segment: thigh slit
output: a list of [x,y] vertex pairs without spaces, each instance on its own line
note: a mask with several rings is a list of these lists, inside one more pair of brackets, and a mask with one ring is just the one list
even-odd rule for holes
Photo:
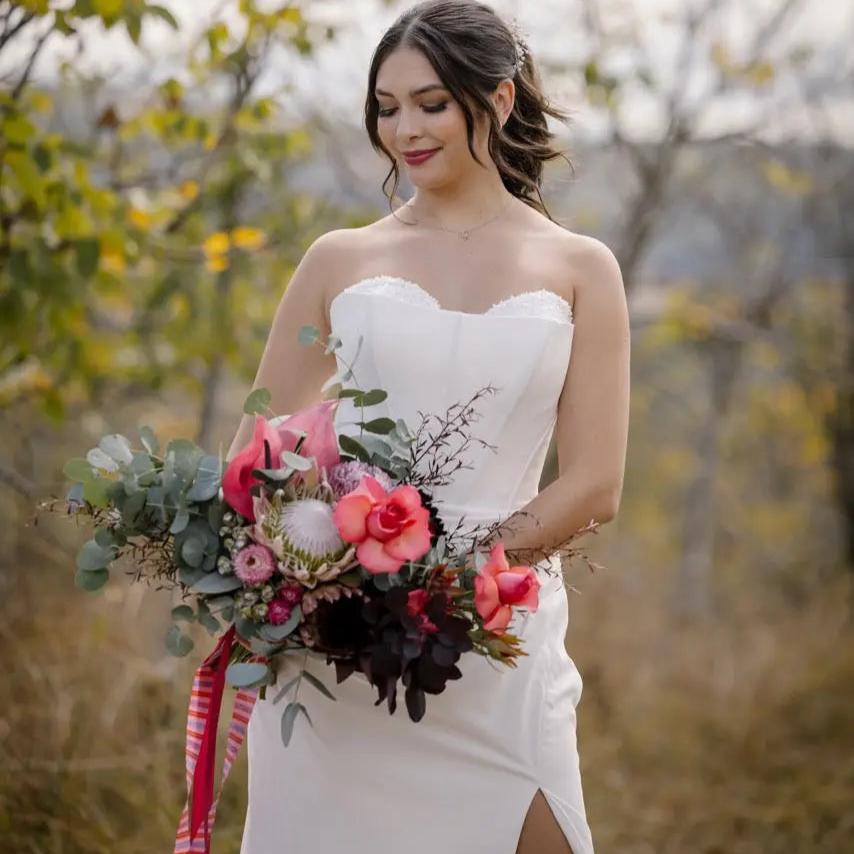
[[547,797],[541,788],[537,787],[527,809],[517,845],[516,854],[574,854],[572,847],[554,813]]

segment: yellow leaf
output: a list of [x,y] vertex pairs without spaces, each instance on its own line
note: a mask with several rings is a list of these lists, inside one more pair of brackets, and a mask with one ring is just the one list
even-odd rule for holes
[[179,192],[183,199],[190,202],[198,196],[199,188],[198,183],[192,180],[188,180],[181,184],[179,188]]
[[784,193],[796,195],[802,195],[810,191],[813,185],[812,179],[808,174],[790,169],[786,164],[777,159],[770,159],[764,163],[762,168],[765,177],[769,184]]
[[220,272],[228,268],[229,264],[228,257],[225,255],[209,255],[206,260],[206,266],[209,271],[214,272]]
[[139,208],[131,206],[128,210],[127,215],[128,221],[133,225],[143,230],[147,230],[151,227],[153,220],[152,216],[147,212]]
[[260,248],[264,243],[266,239],[265,233],[259,229],[247,226],[238,226],[231,231],[231,238],[233,245],[240,249],[253,250]]
[[123,253],[119,250],[109,246],[102,246],[100,257],[100,262],[102,269],[112,273],[120,274],[126,270],[126,261]]
[[203,244],[203,250],[207,256],[217,256],[228,252],[230,245],[230,240],[229,235],[225,232],[220,231],[210,234],[205,240]]

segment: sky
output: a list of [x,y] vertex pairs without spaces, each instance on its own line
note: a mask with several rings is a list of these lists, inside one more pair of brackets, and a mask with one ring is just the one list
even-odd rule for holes
[[[339,37],[321,46],[311,62],[302,62],[283,51],[273,56],[270,73],[262,85],[275,90],[286,84],[293,88],[288,104],[297,111],[321,111],[327,120],[359,125],[370,56],[382,32],[410,2],[371,0],[313,0],[301,4],[312,19],[337,25]],[[579,0],[496,0],[491,4],[506,20],[515,17],[528,39],[534,59],[582,62],[593,48],[584,34],[582,14],[593,5],[603,9],[601,24],[609,32],[636,31],[656,76],[668,86],[681,79],[676,72],[680,30],[671,21],[682,18],[696,0]],[[178,34],[155,20],[145,27],[141,51],[134,50],[120,27],[108,32],[94,25],[86,33],[86,52],[74,61],[132,87],[141,77],[168,78],[179,66],[175,63],[184,46],[212,19],[237,20],[237,0],[161,0],[182,23]],[[699,63],[687,86],[688,100],[704,104],[704,132],[715,134],[747,123],[761,110],[775,115],[767,121],[769,138],[794,136],[804,138],[824,132],[854,146],[854,93],[851,88],[821,99],[821,109],[813,113],[787,108],[798,103],[800,82],[792,77],[780,77],[769,94],[708,102],[708,63]],[[817,47],[815,67],[825,66],[829,79],[854,75],[854,57],[847,45],[854,43],[854,3],[849,0],[800,0],[790,25],[775,45],[775,50],[784,51],[805,41]],[[736,56],[754,32],[756,21],[764,18],[782,0],[723,0],[724,12],[707,39],[722,38]],[[594,139],[606,131],[603,113],[586,105],[581,93],[581,82],[578,74],[559,79],[546,75],[545,83],[549,98],[573,110],[573,132]],[[623,112],[626,130],[636,137],[654,136],[660,131],[663,113],[661,100],[640,87],[628,91]],[[49,82],[60,60],[72,57],[57,43],[41,57],[35,77]],[[610,67],[616,71],[635,61],[636,52],[627,48],[609,53]],[[8,48],[0,58],[0,74],[21,60]]]

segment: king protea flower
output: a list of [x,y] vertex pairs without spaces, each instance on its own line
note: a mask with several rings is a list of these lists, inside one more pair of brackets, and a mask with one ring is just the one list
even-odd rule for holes
[[252,532],[254,541],[268,546],[279,561],[279,567],[283,574],[312,589],[317,583],[335,578],[352,562],[356,550],[342,539],[333,519],[333,509],[328,503],[316,498],[298,498],[289,501],[281,490],[271,495],[254,496],[254,512],[257,520]]

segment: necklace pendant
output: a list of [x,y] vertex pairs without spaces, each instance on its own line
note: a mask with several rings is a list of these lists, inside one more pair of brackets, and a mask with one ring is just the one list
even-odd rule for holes
[[470,232],[466,230],[467,231],[462,231],[460,234],[460,238],[464,240],[468,240],[470,235]]

